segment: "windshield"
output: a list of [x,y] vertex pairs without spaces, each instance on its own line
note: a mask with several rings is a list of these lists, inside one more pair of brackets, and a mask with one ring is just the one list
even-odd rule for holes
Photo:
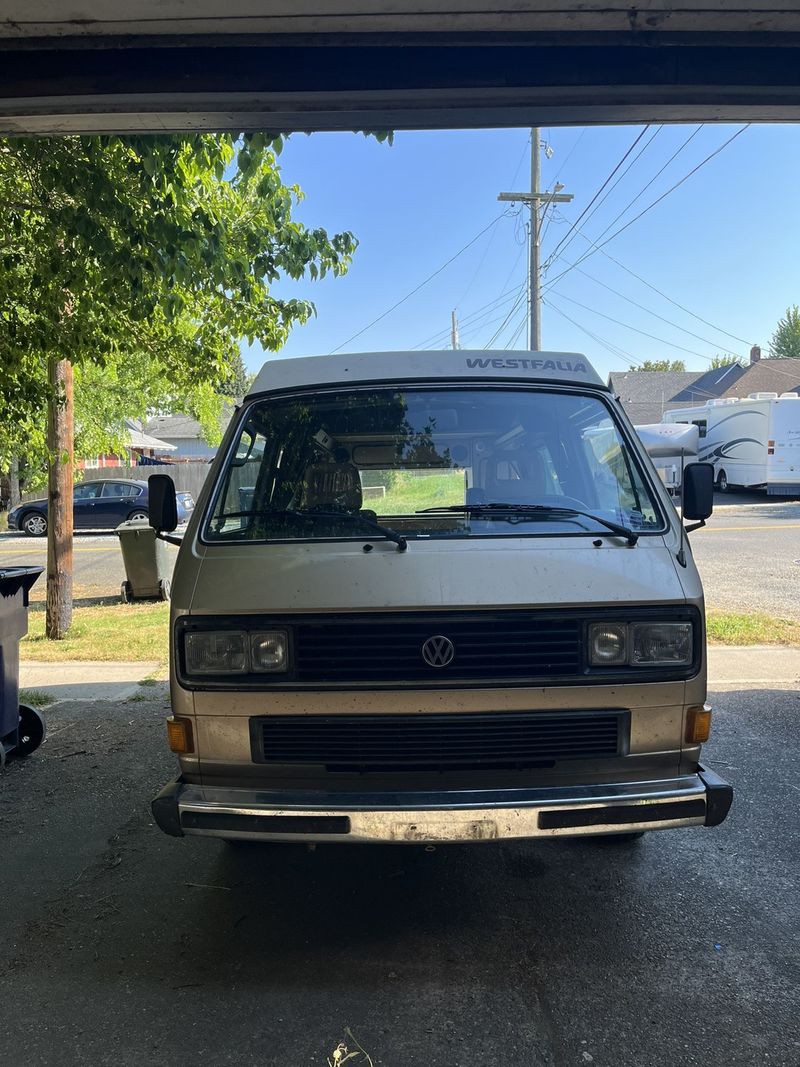
[[[598,397],[531,388],[410,388],[362,387],[264,399],[247,407],[237,440],[219,480],[204,527],[206,541],[247,541],[381,538],[376,523],[406,538],[491,537],[566,534],[609,533],[597,519],[608,520],[640,533],[664,528],[650,489],[606,405]],[[494,503],[517,505],[516,510],[487,508]]]

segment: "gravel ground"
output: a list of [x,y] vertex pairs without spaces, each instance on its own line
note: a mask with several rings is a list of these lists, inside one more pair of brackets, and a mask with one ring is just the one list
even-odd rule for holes
[[0,945],[0,1063],[19,1065],[257,1065],[261,1067],[322,1067],[349,1025],[377,1067],[481,1067],[489,1065],[640,1067],[762,1065],[796,1067],[800,1063],[797,866],[799,837],[797,728],[800,697],[789,689],[717,693],[716,735],[706,754],[737,789],[732,815],[721,828],[654,833],[635,846],[569,842],[448,847],[268,846],[232,849],[213,841],[169,839],[152,826],[147,801],[174,770],[162,736],[167,694],[160,689],[123,704],[62,704],[51,710],[51,740],[25,763],[10,763],[0,781]]

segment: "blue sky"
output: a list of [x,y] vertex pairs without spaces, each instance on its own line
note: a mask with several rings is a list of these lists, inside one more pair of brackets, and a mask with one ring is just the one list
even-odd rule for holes
[[[586,352],[602,375],[643,359],[683,359],[689,369],[703,369],[718,351],[748,356],[750,343],[760,343],[766,352],[774,327],[788,305],[800,301],[798,190],[800,173],[800,131],[789,125],[752,126],[616,239],[559,278],[591,245],[571,228],[644,128],[636,126],[542,129],[553,155],[542,159],[543,184],[550,189],[557,178],[576,198],[545,223],[542,260],[557,252],[544,277],[542,349]],[[337,133],[290,137],[280,160],[285,183],[300,185],[306,195],[295,216],[310,226],[351,230],[361,242],[349,274],[339,279],[280,284],[275,292],[308,298],[316,304],[317,316],[292,334],[281,356],[324,354],[340,346],[343,352],[449,347],[450,311],[455,308],[461,321],[462,347],[527,347],[523,301],[514,305],[525,279],[524,214],[499,215],[510,207],[497,202],[498,191],[526,189],[529,181],[528,129],[397,133],[392,146],[354,134]],[[594,242],[698,127],[655,125],[646,131],[611,182],[635,161],[602,203],[579,223],[580,230]],[[684,177],[740,127],[705,125],[605,236],[609,235]],[[347,341],[431,275],[488,226],[488,230],[429,283],[355,340]],[[266,356],[257,346],[245,354],[249,368],[256,370]],[[603,251],[661,291],[661,296],[607,257]]]

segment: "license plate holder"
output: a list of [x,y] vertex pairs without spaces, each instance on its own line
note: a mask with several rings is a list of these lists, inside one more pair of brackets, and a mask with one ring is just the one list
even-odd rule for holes
[[414,822],[405,822],[395,823],[392,829],[393,840],[400,841],[426,843],[493,840],[499,837],[496,821],[484,819],[471,820],[455,818],[446,820],[426,821],[424,818]]

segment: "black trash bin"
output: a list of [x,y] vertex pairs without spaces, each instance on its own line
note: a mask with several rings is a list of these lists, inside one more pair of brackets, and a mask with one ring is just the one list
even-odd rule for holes
[[19,642],[28,630],[27,612],[29,601],[29,591],[43,571],[43,567],[14,567],[0,569],[0,768],[4,764],[7,754],[22,756],[30,754],[41,744],[45,736],[45,724],[43,716],[35,709],[19,703]]

